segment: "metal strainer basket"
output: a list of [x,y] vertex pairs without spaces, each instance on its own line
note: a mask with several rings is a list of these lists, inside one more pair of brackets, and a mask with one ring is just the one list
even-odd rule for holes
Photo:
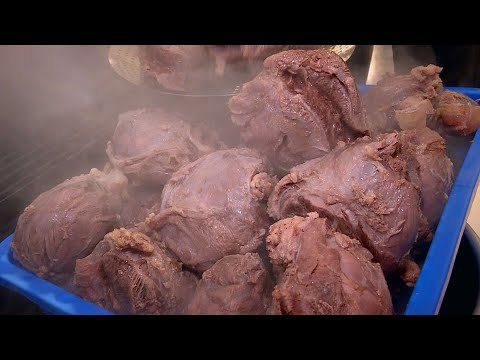
[[109,58],[109,62],[114,71],[123,78],[133,84],[138,85],[142,85],[144,82],[141,66],[139,55],[139,45],[114,45],[110,47],[108,56]]

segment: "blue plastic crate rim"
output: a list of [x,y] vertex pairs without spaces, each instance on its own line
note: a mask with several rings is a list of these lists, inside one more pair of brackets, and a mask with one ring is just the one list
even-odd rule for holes
[[[438,313],[448,284],[461,238],[464,230],[468,213],[475,195],[480,173],[480,131],[478,131],[469,149],[459,173],[452,188],[420,275],[409,301],[405,314],[410,315],[432,315]],[[39,306],[46,312],[54,314],[79,315],[111,315],[110,312],[82,299],[55,285],[38,277],[22,268],[14,261],[10,247],[13,236],[9,235],[0,245],[0,286],[4,286],[26,297]],[[480,98],[480,89],[472,88],[447,88],[464,94],[476,100]],[[360,92],[364,92],[371,86],[359,86]]]

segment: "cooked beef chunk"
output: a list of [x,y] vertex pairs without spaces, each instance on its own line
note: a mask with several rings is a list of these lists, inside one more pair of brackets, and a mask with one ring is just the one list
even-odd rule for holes
[[187,123],[180,115],[168,113],[158,108],[150,108],[126,112],[119,115],[119,120],[112,139],[107,146],[107,153],[112,164],[121,170],[131,179],[149,185],[162,185],[166,183],[172,174],[182,166],[191,162],[203,155],[214,151],[225,146],[215,138],[214,133],[200,127],[193,126]]
[[217,75],[222,76],[224,75],[227,64],[236,63],[244,61],[258,60],[261,61],[276,51],[280,51],[287,45],[207,45],[208,52],[214,57],[216,67],[215,71]]
[[453,183],[453,164],[446,154],[445,141],[438,133],[425,127],[418,129],[403,131],[399,133],[399,140],[401,144],[402,157],[407,161],[407,167],[408,177],[411,182],[418,187],[421,197],[421,209],[423,214],[428,222],[430,229],[434,231],[438,223]]
[[365,247],[371,251],[384,270],[388,272],[395,269],[400,261],[410,250],[416,238],[421,214],[419,207],[420,202],[419,195],[413,184],[400,173],[391,167],[392,159],[400,149],[399,135],[395,133],[385,135],[376,141],[367,137],[360,139],[348,146],[340,146],[325,156],[308,161],[292,169],[289,174],[279,181],[269,200],[268,212],[273,218],[279,219],[294,215],[305,215],[310,212],[315,211],[328,218],[337,229],[348,235],[359,239]]
[[463,94],[445,89],[436,100],[435,105],[436,113],[431,122],[430,126],[442,133],[445,132],[451,134],[463,135],[464,136],[474,133],[480,126],[480,107],[474,100]]
[[231,98],[229,105],[233,122],[239,126],[242,137],[247,144],[266,154],[275,166],[282,171],[287,171],[293,166],[322,155],[333,149],[339,141],[349,141],[367,132],[366,125],[358,91],[354,79],[344,61],[333,52],[322,50],[311,51],[291,50],[272,55],[264,61],[264,70],[251,81],[244,84],[239,94]]
[[187,310],[188,314],[239,315],[265,314],[271,302],[271,280],[259,255],[255,253],[248,253],[244,255],[229,255],[216,262],[211,268],[204,272],[196,290],[194,297]]
[[128,228],[132,228],[145,220],[149,214],[156,211],[161,206],[161,200],[162,188],[130,185],[127,190],[127,193],[124,199],[120,216],[119,225],[121,227]]
[[268,174],[269,168],[265,160],[255,151],[248,149],[232,149],[212,153],[204,156],[196,161],[183,167],[173,175],[164,188],[160,212],[147,220],[146,225],[158,233],[158,235],[183,263],[199,271],[203,271],[209,268],[217,261],[227,255],[242,254],[254,251],[258,248],[268,229],[269,221],[266,211],[266,201],[276,181]]
[[142,45],[139,52],[140,68],[144,76],[144,80],[152,82],[152,85],[158,84],[168,90],[177,92],[208,91],[208,88],[218,87],[225,75],[227,67],[243,80],[242,71],[247,71],[252,62],[260,62],[270,55],[283,50],[297,48],[316,48],[317,45],[197,45]]
[[209,52],[217,59],[229,60],[250,59],[262,59],[262,60],[276,52],[287,50],[291,48],[296,47],[295,45],[208,45],[207,47]]
[[68,180],[41,194],[28,206],[19,218],[12,243],[13,255],[25,268],[39,276],[62,286],[70,288],[76,260],[89,255],[104,235],[115,228],[122,208],[122,194],[127,186],[127,179],[119,171],[112,171],[108,175],[96,169],[92,169],[89,174],[78,176]]
[[262,61],[269,56],[279,52],[291,49],[314,49],[318,45],[210,45],[206,47],[215,59],[216,67],[216,73],[219,75],[223,75],[227,64],[244,61]]
[[379,264],[372,262],[372,254],[360,245],[359,241],[332,230],[325,219],[319,218],[317,213],[309,213],[306,218],[297,216],[281,220],[271,226],[267,242],[267,248],[272,262],[276,268],[278,281],[273,292],[274,310],[282,314],[342,314],[392,314],[392,303],[387,284]]
[[403,130],[426,126],[428,118],[434,114],[432,102],[442,90],[442,82],[438,74],[443,70],[439,67],[431,64],[427,66],[420,66],[412,69],[409,75],[391,76],[387,76],[383,79],[363,96],[363,101],[367,114],[367,122],[371,135],[374,135],[391,132],[395,130]]
[[140,65],[147,78],[152,80],[168,90],[179,92],[185,92],[195,86],[200,86],[206,81],[214,75],[214,65],[210,63],[207,50],[204,46],[196,45],[145,45],[140,47]]
[[121,314],[182,314],[186,306],[193,295],[197,282],[196,277],[192,274],[182,270],[182,265],[172,257],[162,243],[153,241],[146,235],[138,231],[121,228],[107,234],[104,239],[97,246],[91,255],[77,261],[75,272],[75,284],[76,292],[85,299],[116,313]]
[[401,273],[401,277],[406,286],[410,287],[414,287],[415,284],[418,279],[420,272],[420,268],[418,264],[409,256],[406,256],[402,261],[400,265]]

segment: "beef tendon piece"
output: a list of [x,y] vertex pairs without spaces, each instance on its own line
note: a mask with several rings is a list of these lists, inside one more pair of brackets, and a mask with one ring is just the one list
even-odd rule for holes
[[246,144],[257,149],[268,156],[272,163],[280,170],[287,171],[293,166],[322,155],[333,149],[339,141],[347,142],[367,132],[364,114],[354,79],[343,59],[333,52],[322,50],[308,51],[302,50],[289,50],[271,56],[264,61],[264,70],[251,81],[243,85],[239,94],[231,98],[229,102],[232,120],[240,129],[242,137]]
[[117,314],[183,314],[186,306],[193,295],[198,281],[194,275],[182,270],[182,265],[170,255],[164,245],[159,242],[155,242],[142,232],[120,228],[108,233],[105,237],[97,246],[91,255],[77,261],[75,272],[75,285],[76,291],[81,297]]
[[395,130],[402,130],[425,127],[429,119],[435,112],[433,106],[433,102],[442,90],[442,82],[439,76],[442,68],[431,64],[427,66],[420,66],[412,69],[410,74],[397,76],[387,75],[363,96],[363,101],[367,114],[367,121],[371,136],[391,132]]
[[204,272],[196,290],[194,297],[187,310],[188,314],[231,315],[256,315],[265,314],[271,303],[271,295],[272,287],[271,280],[259,255],[255,253],[248,253],[244,255],[229,255],[216,262],[211,268]]
[[277,273],[277,283],[273,292],[273,312],[283,314],[348,315],[386,315],[392,313],[392,302],[385,278],[378,263],[372,262],[372,254],[355,239],[334,231],[327,223],[326,219],[319,217],[317,213],[310,213],[305,217],[296,216],[281,220],[271,226],[267,242],[268,253]]
[[152,186],[160,186],[166,183],[172,174],[182,166],[191,162],[206,154],[225,147],[214,134],[199,126],[193,126],[189,124],[179,115],[166,112],[158,108],[145,108],[124,113],[119,115],[119,120],[112,139],[107,146],[107,154],[112,164],[133,181]]
[[361,241],[363,245],[371,251],[384,270],[388,272],[397,268],[399,262],[410,250],[416,239],[419,226],[420,210],[420,201],[417,189],[399,172],[392,168],[393,159],[400,150],[399,134],[393,133],[382,137],[377,141],[365,137],[348,146],[341,146],[325,156],[308,161],[294,168],[278,182],[269,200],[268,212],[273,218],[279,219],[295,215],[305,215],[310,212],[315,211],[330,220],[334,226],[342,232]]
[[41,194],[27,207],[18,220],[12,244],[14,258],[26,268],[37,275],[67,288],[71,287],[71,283],[75,266],[75,261],[90,254],[98,243],[107,233],[115,228],[122,208],[122,198],[128,182],[125,176],[118,171],[112,171],[108,175],[96,169],[92,169],[89,174],[78,176],[68,180]]
[[178,257],[183,263],[199,271],[207,270],[217,261],[227,255],[242,254],[255,251],[261,243],[269,227],[269,220],[266,210],[266,200],[277,181],[269,175],[269,168],[266,161],[256,151],[244,148],[219,151],[206,155],[194,162],[183,167],[174,174],[163,190],[161,210],[158,214],[147,219],[146,226],[154,231]]
[[453,182],[453,164],[447,155],[445,140],[436,132],[428,128],[422,128],[411,130],[403,131],[399,133],[399,139],[401,143],[402,151],[402,156],[407,160],[407,166],[408,178],[419,189],[421,197],[421,210],[427,221],[431,231],[435,230],[447,201]]
[[440,131],[455,135],[460,135],[465,136],[474,133],[480,126],[480,107],[474,100],[463,94],[445,89],[436,100],[435,105],[436,112],[431,122],[431,127]]

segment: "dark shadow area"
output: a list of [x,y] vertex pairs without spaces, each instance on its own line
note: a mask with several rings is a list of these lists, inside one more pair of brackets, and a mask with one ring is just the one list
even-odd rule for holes
[[355,79],[358,84],[365,84],[367,79],[368,73],[369,68],[373,50],[373,45],[357,45],[354,52],[348,60],[347,63]]
[[474,239],[469,239],[464,235],[462,238],[450,280],[439,314],[442,315],[472,315],[477,305],[480,288],[480,266],[479,262],[480,256],[478,252],[480,248],[473,243]]
[[480,87],[480,46],[476,45],[461,46],[457,45],[393,45],[393,51],[395,71],[396,75],[407,74],[412,67],[433,63],[439,66],[443,67],[441,77],[445,86],[462,87]]
[[45,314],[38,306],[22,296],[17,294],[16,293],[5,288],[0,287],[0,315],[40,315]]

